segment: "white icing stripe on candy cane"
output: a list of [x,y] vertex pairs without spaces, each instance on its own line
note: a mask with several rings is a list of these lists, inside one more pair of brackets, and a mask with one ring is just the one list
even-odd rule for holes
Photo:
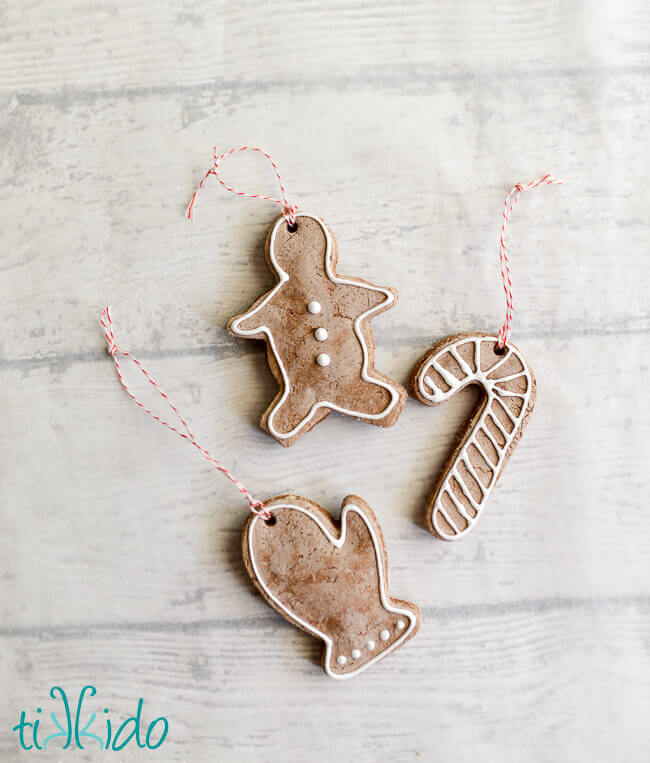
[[[441,503],[439,510],[443,517],[451,527],[454,527],[454,525]],[[448,494],[446,490],[444,494]]]
[[[488,466],[493,466],[492,461],[490,460],[480,444],[477,437],[474,444],[478,451],[481,456]],[[493,475],[492,473],[490,477],[490,482],[488,482],[489,485],[492,479]]]
[[[270,504],[269,509],[274,514],[284,509],[296,510],[304,514],[314,521],[330,543],[337,548],[342,548],[345,542],[347,530],[347,516],[349,512],[357,513],[366,526],[372,539],[379,580],[379,589],[381,603],[386,611],[404,616],[410,624],[400,634],[397,639],[371,659],[352,671],[342,674],[331,671],[330,664],[333,641],[329,636],[301,618],[283,604],[281,600],[271,592],[260,574],[254,552],[253,535],[258,521],[265,521],[261,517],[255,516],[250,523],[248,529],[248,549],[250,562],[256,579],[264,591],[266,596],[271,600],[294,621],[298,623],[306,630],[324,641],[326,648],[326,654],[324,662],[326,673],[333,678],[341,680],[350,678],[362,672],[383,657],[396,649],[413,631],[417,623],[416,615],[409,610],[391,605],[386,592],[387,586],[382,559],[383,552],[372,523],[365,515],[362,508],[351,502],[344,506],[341,515],[341,528],[339,538],[332,534],[323,523],[319,517],[306,508],[293,504]],[[374,649],[374,642],[368,642],[368,650]]]
[[[270,234],[269,258],[279,278],[278,284],[271,290],[266,298],[256,308],[245,314],[232,324],[231,329],[236,335],[245,336],[264,333],[267,337],[284,383],[284,392],[268,416],[266,424],[272,435],[279,439],[287,439],[293,436],[312,419],[318,409],[325,407],[338,412],[361,419],[370,420],[381,420],[387,416],[399,400],[399,392],[392,385],[368,375],[369,353],[360,325],[363,319],[370,316],[394,302],[395,298],[390,290],[334,275],[331,263],[332,241],[330,233],[322,221],[312,214],[300,213],[297,218],[306,217],[315,220],[321,228],[326,238],[325,268],[327,276],[333,283],[351,285],[382,293],[386,296],[386,300],[358,316],[354,322],[353,327],[362,349],[363,359],[361,374],[363,380],[377,385],[387,390],[391,396],[391,400],[384,410],[376,414],[370,414],[347,409],[326,401],[320,401],[314,404],[307,415],[290,431],[281,433],[274,426],[273,419],[290,393],[291,387],[287,372],[277,350],[271,331],[266,325],[248,331],[240,330],[239,324],[252,316],[266,304],[289,279],[289,275],[278,265],[275,255],[275,238],[278,227],[286,222],[283,217],[278,218]],[[311,305],[321,305],[311,301]]]
[[492,411],[490,416],[490,420],[492,421],[504,438],[507,440],[508,434],[496,414]]
[[[492,348],[498,340],[498,336],[483,336],[478,337],[465,336],[442,348],[421,367],[416,382],[418,391],[423,398],[436,404],[444,402],[460,389],[470,383],[477,382],[481,385],[487,397],[481,414],[438,490],[432,510],[431,521],[437,533],[446,540],[456,540],[466,534],[476,523],[496,482],[509,448],[515,437],[528,406],[532,389],[532,377],[527,362],[518,350],[511,345],[507,346],[505,356],[484,372],[481,368],[481,346],[484,342]],[[478,472],[471,461],[471,446],[475,447],[490,471],[490,477],[487,486],[479,477]],[[514,355],[522,369],[499,378],[493,378],[495,374]],[[463,530],[453,520],[444,502],[445,495],[459,515],[467,521],[467,527]],[[526,388],[524,392],[514,392],[499,386],[517,379],[526,379]],[[460,379],[451,371],[439,363],[446,354],[453,359],[463,375]],[[480,431],[497,453],[497,464],[487,455],[478,438]],[[469,478],[464,479],[458,467],[462,463],[482,494],[480,500],[475,500]],[[468,345],[472,346],[472,361],[476,371],[459,352],[459,348]],[[521,401],[521,409],[516,416],[506,402],[506,398],[516,398]],[[448,388],[445,392],[427,375],[431,370],[440,376]],[[510,433],[500,418],[501,409],[512,426]],[[490,430],[491,425],[503,438],[503,444],[498,443]],[[441,518],[452,529],[452,533],[439,522]],[[476,512],[476,516],[470,516],[468,506]]]

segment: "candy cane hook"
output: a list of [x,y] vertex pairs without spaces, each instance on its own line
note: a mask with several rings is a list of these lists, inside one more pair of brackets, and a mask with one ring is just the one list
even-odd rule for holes
[[497,348],[502,351],[508,341],[511,331],[514,309],[514,300],[507,248],[505,241],[505,231],[511,215],[515,208],[521,193],[547,185],[562,184],[562,180],[553,179],[549,173],[526,184],[517,183],[510,190],[505,201],[501,230],[499,251],[502,281],[506,299],[506,312],[505,319],[498,332]]

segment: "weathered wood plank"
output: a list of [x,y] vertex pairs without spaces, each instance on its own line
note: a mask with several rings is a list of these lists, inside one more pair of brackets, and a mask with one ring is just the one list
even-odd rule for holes
[[[389,541],[395,589],[427,606],[531,598],[634,594],[647,569],[647,536],[650,520],[645,510],[648,408],[637,408],[638,390],[647,385],[649,370],[641,352],[643,337],[618,337],[613,370],[600,353],[601,338],[529,340],[525,349],[537,375],[541,396],[529,428],[475,532],[456,545],[438,542],[422,529],[422,505],[464,415],[472,404],[472,393],[432,410],[411,400],[395,429],[379,430],[333,415],[296,448],[285,451],[258,429],[257,418],[275,389],[261,353],[219,360],[209,355],[151,360],[151,368],[211,450],[224,458],[260,497],[296,490],[336,511],[346,492],[358,492],[376,509]],[[138,620],[169,619],[245,615],[251,603],[238,552],[238,533],[247,508],[236,492],[189,447],[144,415],[121,391],[108,357],[96,361],[71,363],[65,370],[4,371],[3,377],[20,383],[19,405],[7,410],[0,460],[13,463],[4,485],[13,500],[5,509],[5,538],[18,548],[27,528],[28,553],[8,556],[1,562],[8,596],[3,614],[6,625],[65,624],[120,621],[126,608]],[[419,353],[406,348],[383,354],[390,373],[409,368]],[[24,437],[24,404],[28,402],[38,438]],[[616,564],[612,549],[625,548],[625,564]],[[150,394],[135,373],[129,376],[144,396]],[[15,607],[22,595],[40,607]],[[120,586],[112,587],[116,565],[120,570]],[[629,361],[636,362],[636,378],[629,376]],[[336,457],[323,457],[335,443]]]
[[[484,83],[442,84],[433,91],[410,95],[397,91],[366,94],[361,114],[356,93],[329,89],[283,102],[281,124],[277,114],[277,93],[262,93],[227,110],[224,97],[205,105],[202,117],[186,129],[182,126],[183,97],[139,96],[131,109],[110,95],[96,105],[17,105],[6,118],[10,142],[0,164],[5,181],[0,198],[12,211],[3,225],[5,284],[2,361],[86,352],[97,342],[94,315],[109,300],[127,321],[133,346],[175,350],[221,344],[224,322],[273,281],[262,258],[263,239],[274,214],[273,205],[233,198],[213,182],[199,201],[195,223],[184,220],[183,209],[206,166],[214,139],[225,147],[257,134],[265,143],[288,124],[301,124],[304,134],[298,156],[286,135],[271,141],[291,192],[303,206],[326,217],[340,243],[342,271],[399,287],[400,305],[377,322],[378,329],[401,344],[431,333],[497,326],[504,308],[498,276],[497,247],[500,209],[509,183],[552,170],[568,183],[524,198],[510,232],[517,305],[516,332],[562,335],[649,331],[648,276],[622,264],[642,255],[649,215],[638,152],[650,114],[646,77],[614,78],[604,89],[599,80],[584,76],[565,81],[560,92],[551,78],[537,92],[541,122],[525,99],[513,99],[509,85],[496,85],[488,103]],[[274,190],[266,167],[243,159],[230,168],[243,187]],[[335,122],[323,121],[322,103],[335,98],[342,117]],[[568,125],[547,117],[566,107],[576,113]],[[266,139],[256,124],[262,113],[275,120]],[[611,186],[612,167],[628,167],[616,186]],[[479,130],[483,109],[490,109],[490,130]],[[618,139],[600,144],[594,136],[604,130]],[[549,146],[540,157],[540,130]],[[152,113],[158,118],[149,130],[143,128]],[[516,142],[509,132],[509,123],[517,124]],[[579,109],[586,96],[594,109]],[[585,160],[598,151],[601,161]]]
[[506,76],[516,81],[522,71],[609,70],[650,64],[645,35],[648,22],[647,7],[641,2],[632,3],[626,18],[607,5],[595,3],[569,7],[553,0],[521,5],[510,1],[491,6],[476,2],[461,4],[448,0],[434,4],[421,0],[409,4],[408,12],[388,0],[367,4],[304,2],[258,3],[252,0],[235,4],[224,2],[114,4],[106,6],[63,0],[54,5],[35,2],[6,7],[2,24],[7,31],[0,60],[0,88],[12,90],[18,87],[42,92],[54,89],[183,88],[216,81],[220,85],[243,79],[254,86],[247,94],[262,92],[271,80],[289,87],[335,79],[353,85],[371,78],[408,85],[424,69],[451,71],[461,84],[471,71],[496,79]]
[[[489,759],[486,753],[507,759],[549,761],[588,754],[595,760],[643,760],[649,752],[646,718],[649,711],[649,600],[643,600],[597,601],[543,607],[454,607],[429,611],[423,634],[405,649],[356,681],[340,685],[322,679],[316,643],[281,620],[259,601],[259,619],[236,624],[211,622],[183,630],[154,627],[142,633],[108,628],[61,635],[55,639],[29,635],[3,640],[10,682],[16,687],[1,716],[6,729],[23,707],[34,713],[36,702],[48,708],[47,688],[64,678],[69,694],[95,679],[101,704],[88,702],[89,709],[108,706],[114,718],[133,713],[138,696],[145,698],[145,722],[166,714],[170,723],[170,739],[158,753],[166,760],[206,761],[229,755],[238,760],[303,759],[326,762],[334,755],[344,760]],[[13,755],[14,741],[6,732],[0,742],[3,757]],[[628,713],[629,692],[635,695],[635,713]],[[611,733],[611,728],[626,728],[625,740]],[[129,752],[129,759],[139,760],[137,749]]]
[[[22,707],[35,707],[55,682],[74,692],[89,681],[125,716],[144,695],[148,713],[169,715],[173,731],[161,760],[247,760],[636,761],[648,759],[649,668],[648,361],[650,271],[647,267],[650,20],[647,3],[471,2],[355,3],[106,3],[29,1],[0,9],[0,196],[3,250],[0,266],[0,475],[0,684],[0,758],[23,759],[9,731]],[[421,526],[422,503],[472,397],[470,393],[436,410],[410,400],[397,427],[386,432],[333,416],[295,447],[284,451],[257,428],[257,419],[275,390],[259,346],[228,337],[223,325],[273,281],[260,253],[273,206],[231,198],[213,182],[202,196],[192,225],[182,215],[215,143],[224,147],[259,142],[278,159],[290,193],[303,208],[325,217],[340,242],[340,270],[399,288],[400,305],[375,322],[378,367],[405,383],[415,359],[439,337],[461,330],[497,328],[503,309],[496,254],[501,206],[509,184],[550,170],[567,184],[522,198],[510,231],[517,312],[513,336],[534,366],[541,394],[531,424],[476,530],[459,544],[437,543]],[[346,492],[363,494],[381,518],[389,548],[391,589],[423,606],[424,629],[406,649],[344,687],[327,682],[317,665],[319,646],[268,609],[242,571],[237,538],[246,508],[234,490],[190,449],[139,412],[117,385],[97,324],[99,310],[112,303],[123,344],[146,360],[209,447],[228,461],[260,497],[295,489],[336,512]],[[266,167],[242,157],[227,176],[247,190],[273,190]]]

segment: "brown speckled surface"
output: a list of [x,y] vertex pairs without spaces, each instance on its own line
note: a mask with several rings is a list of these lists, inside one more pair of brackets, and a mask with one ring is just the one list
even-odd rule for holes
[[[404,389],[374,368],[374,341],[370,325],[371,318],[388,309],[397,302],[397,290],[388,288],[395,298],[391,305],[383,293],[371,290],[367,281],[355,278],[353,284],[334,283],[327,275],[325,268],[326,235],[318,221],[306,216],[297,216],[297,231],[292,233],[285,221],[279,225],[273,238],[276,263],[290,277],[265,303],[270,293],[263,294],[246,313],[233,317],[228,324],[230,332],[241,337],[233,324],[241,319],[237,329],[252,332],[265,325],[272,334],[276,351],[289,377],[289,394],[273,416],[273,426],[281,435],[290,432],[303,421],[315,404],[326,401],[342,408],[364,414],[378,415],[387,410],[386,416],[367,422],[384,427],[393,426],[401,413],[407,394]],[[275,354],[266,334],[260,330],[247,337],[266,341],[268,363],[280,387],[278,393],[262,417],[261,424],[270,434],[269,417],[284,393],[285,385]],[[363,359],[362,346],[354,330],[355,318],[373,307],[377,311],[360,322],[360,329],[368,351],[368,376],[391,386],[398,398],[388,411],[392,396],[385,388],[361,377]],[[330,414],[332,408],[322,407],[290,437],[277,438],[282,445],[290,446]],[[330,255],[332,271],[335,275],[338,255],[336,241],[330,232],[332,243]],[[318,301],[323,309],[319,315],[311,315],[305,307],[310,301]],[[314,361],[319,353],[327,353],[332,361],[328,367],[321,367]],[[314,331],[318,326],[326,329],[329,337],[324,341],[316,341]],[[272,227],[266,242],[266,257],[270,268],[276,272],[270,257]],[[259,306],[253,316],[249,314]]]
[[[438,533],[434,524],[434,508],[448,474],[478,422],[489,399],[480,384],[470,378],[467,383],[481,388],[481,393],[476,407],[460,428],[456,441],[445,463],[441,469],[425,504],[425,525],[430,532],[444,540],[449,540]],[[517,424],[514,437],[504,454],[500,456],[487,440],[481,444],[498,469],[495,482],[498,480],[522,436],[536,401],[536,382],[532,368],[526,366],[531,378],[531,392],[526,409]],[[412,374],[411,385],[414,396],[425,405],[432,406],[443,404],[433,402],[422,395],[418,386],[419,377],[429,360],[446,347],[450,347],[463,339],[490,337],[491,335],[480,332],[471,332],[447,337],[436,344],[419,359]],[[508,405],[513,416],[520,417],[522,402],[516,398],[502,398],[501,402],[493,400],[491,404],[491,412],[508,431],[512,425],[500,406],[504,403]],[[486,371],[502,359],[502,355],[497,354],[489,343],[483,342],[481,346],[480,362],[482,370]],[[491,470],[476,449],[468,454],[473,467],[486,486]],[[458,511],[448,496],[443,495],[444,506],[454,522],[463,532],[469,523]],[[517,357],[512,354],[498,371],[500,377],[523,369]],[[481,500],[481,490],[470,475],[463,472],[464,489],[469,491],[476,502]],[[459,378],[463,376],[462,371],[448,352],[440,358],[440,364]],[[476,512],[458,484],[454,483],[453,488],[456,499],[462,502],[465,509],[472,518],[476,517]],[[521,393],[526,391],[526,380],[522,377],[504,383],[504,389]],[[433,369],[429,369],[426,374],[436,386],[444,391],[449,389],[442,376]],[[468,345],[461,345],[457,348],[459,353],[473,369],[474,361]],[[491,428],[491,435],[501,446],[505,441],[497,428]],[[440,516],[437,520],[444,523],[445,531],[452,533],[456,531]],[[515,348],[523,358],[521,351]]]
[[[247,572],[268,603],[292,623],[315,635],[319,632],[331,640],[333,648],[323,650],[323,664],[328,673],[339,676],[352,673],[398,648],[418,631],[421,616],[418,607],[411,603],[391,598],[388,593],[387,562],[384,539],[378,521],[368,505],[358,496],[350,495],[343,500],[342,511],[349,506],[345,522],[345,541],[340,548],[333,544],[315,520],[319,520],[330,535],[339,540],[342,534],[342,524],[334,521],[327,511],[313,501],[294,495],[286,495],[264,502],[273,511],[273,525],[251,515],[242,529],[242,553]],[[390,606],[404,610],[401,614],[389,611],[382,600]],[[309,513],[286,507],[287,503],[300,507]],[[389,632],[388,640],[382,640],[380,634],[384,630]],[[336,658],[342,654],[346,664],[339,665]],[[351,651],[359,649],[360,655],[353,659]],[[253,555],[258,574],[253,569]]]

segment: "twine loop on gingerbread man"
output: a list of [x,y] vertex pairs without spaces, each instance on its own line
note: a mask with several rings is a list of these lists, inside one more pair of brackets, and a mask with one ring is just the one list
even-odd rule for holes
[[[290,202],[278,167],[270,155],[261,148],[248,146],[235,148],[218,155],[216,147],[213,148],[213,165],[205,174],[193,195],[187,210],[187,219],[192,219],[194,206],[198,195],[208,177],[213,174],[222,186],[227,190],[237,195],[253,199],[259,199],[272,201],[280,206],[282,215],[292,230],[296,224],[296,216],[299,209],[297,205]],[[237,190],[226,183],[220,175],[220,166],[223,160],[238,152],[251,151],[260,153],[267,159],[273,168],[281,191],[282,198],[276,198],[270,195],[252,194]]]
[[[122,350],[117,345],[110,307],[106,307],[99,318],[107,344],[107,351],[113,360],[118,378],[127,395],[142,409],[165,427],[193,445],[203,456],[212,465],[236,486],[248,502],[252,513],[267,521],[272,520],[272,515],[263,502],[255,498],[245,486],[230,472],[228,468],[199,443],[185,419],[166,393],[161,388],[159,384],[142,365],[138,359],[130,353]],[[133,394],[124,376],[119,360],[119,356],[131,361],[142,373],[148,381],[165,401],[178,419],[183,431],[149,409]]]

